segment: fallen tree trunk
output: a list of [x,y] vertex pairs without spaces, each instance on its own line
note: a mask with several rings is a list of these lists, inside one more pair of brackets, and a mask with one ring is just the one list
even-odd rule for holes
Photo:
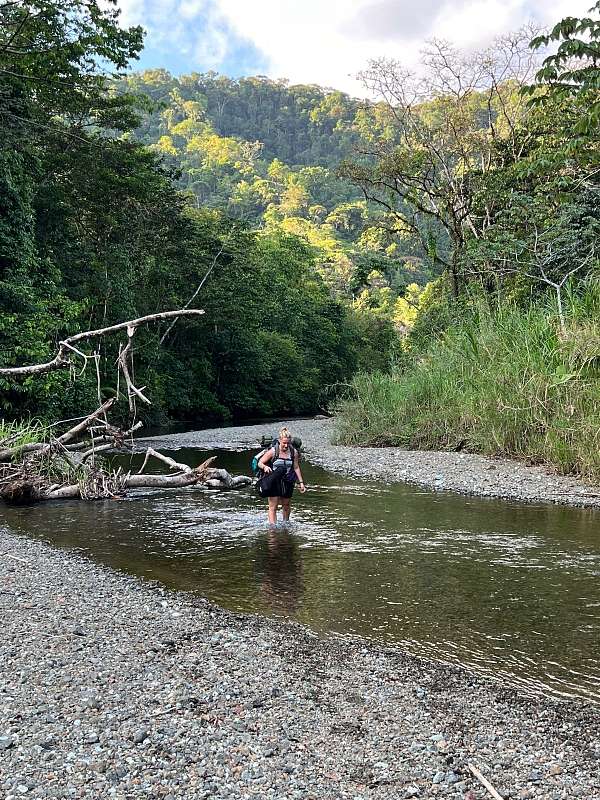
[[[125,475],[119,480],[121,496],[125,490],[135,488],[181,488],[197,484],[202,482],[210,465],[215,461],[217,457],[211,457],[194,469],[188,472],[175,475],[149,475],[145,474]],[[35,499],[44,500],[71,499],[82,498],[80,483],[67,486],[63,486]],[[113,496],[118,497],[119,493]]]

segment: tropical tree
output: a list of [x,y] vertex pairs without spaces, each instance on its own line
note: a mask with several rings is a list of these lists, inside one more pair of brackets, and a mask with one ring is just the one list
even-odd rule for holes
[[522,31],[515,35],[498,39],[492,47],[474,56],[461,54],[443,42],[433,42],[424,56],[424,75],[411,74],[397,62],[384,59],[373,62],[363,76],[364,84],[381,100],[376,109],[378,120],[385,111],[386,125],[379,123],[377,136],[371,131],[358,150],[359,159],[343,163],[341,174],[359,185],[367,199],[381,206],[395,219],[401,231],[408,229],[419,238],[433,263],[449,273],[454,295],[459,293],[462,281],[461,259],[467,235],[480,236],[486,228],[487,217],[477,219],[473,212],[474,176],[487,174],[497,167],[498,141],[513,160],[518,157],[521,144],[518,134],[519,127],[527,113],[526,103],[518,91],[533,75],[535,60],[528,47],[530,32]]

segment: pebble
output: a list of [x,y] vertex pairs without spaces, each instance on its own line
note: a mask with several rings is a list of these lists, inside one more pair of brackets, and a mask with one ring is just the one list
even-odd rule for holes
[[136,731],[133,737],[134,743],[138,744],[142,743],[147,739],[149,735],[149,730],[145,729],[140,729]]

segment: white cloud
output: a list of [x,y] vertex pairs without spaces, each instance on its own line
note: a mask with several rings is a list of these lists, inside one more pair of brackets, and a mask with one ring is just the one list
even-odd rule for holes
[[120,22],[124,26],[143,24],[146,17],[147,10],[146,6],[147,6],[146,0],[120,0],[119,5],[121,12]]
[[315,83],[332,86],[356,93],[360,90],[360,84],[350,76],[379,53],[379,48],[371,42],[362,40],[344,30],[344,26],[356,12],[369,4],[369,0],[355,0],[350,11],[347,0],[302,0],[253,0],[249,2],[234,0],[218,0],[219,7],[237,33],[248,37],[269,58],[269,76],[289,78],[293,82]]
[[533,20],[545,26],[553,24],[567,14],[580,15],[587,11],[591,0],[424,0],[418,5],[419,17],[413,13],[414,0],[272,0],[217,0],[219,8],[235,30],[250,39],[270,59],[269,76],[289,78],[293,82],[312,82],[343,89],[353,94],[362,94],[362,86],[354,76],[367,65],[369,59],[384,56],[396,58],[410,65],[416,63],[425,39],[435,36],[468,47],[486,44],[497,35],[513,30]]
[[194,66],[199,64],[204,69],[214,69],[218,71],[228,52],[229,46],[227,34],[220,19],[213,10],[209,9],[204,19],[203,30],[195,39],[195,43],[191,54],[194,60]]
[[[355,74],[367,66],[369,59],[385,56],[396,58],[409,66],[415,64],[426,39],[436,37],[451,41],[461,47],[474,47],[487,44],[497,35],[515,30],[531,20],[548,27],[567,15],[582,15],[586,12],[592,0],[420,0],[415,14],[415,0],[120,0],[125,24],[143,24],[155,43],[159,42],[164,50],[166,44],[176,52],[185,52],[190,58],[190,69],[218,68],[231,50],[227,31],[252,43],[264,56],[268,64],[267,75],[276,78],[288,78],[292,82],[313,83],[339,88],[357,96],[364,91]],[[195,21],[199,31],[194,35]]]
[[527,21],[527,15],[523,13],[523,0],[472,0],[446,7],[442,12],[436,26],[434,34],[463,47],[475,46],[480,43],[484,44],[498,35],[520,27]]

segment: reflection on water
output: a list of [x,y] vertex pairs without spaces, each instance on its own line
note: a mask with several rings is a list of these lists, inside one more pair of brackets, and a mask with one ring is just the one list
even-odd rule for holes
[[260,590],[262,601],[277,614],[293,616],[299,607],[304,588],[302,573],[302,564],[298,542],[289,529],[271,530],[258,538],[256,549],[256,575],[260,583]]
[[[412,487],[341,478],[305,464],[302,469],[311,491],[294,497],[292,525],[269,531],[266,522],[266,502],[256,499],[251,490],[223,493],[194,489],[141,491],[122,501],[59,503],[5,511],[6,523],[15,531],[44,538],[60,546],[81,548],[99,561],[162,582],[173,588],[196,591],[227,608],[291,617],[322,632],[364,636],[388,645],[400,645],[415,653],[464,664],[527,690],[586,697],[600,703],[600,528],[598,511],[486,501],[432,493]],[[238,474],[248,472],[248,453],[219,453],[219,464]],[[179,451],[174,456],[191,464],[200,463],[207,455],[197,450]]]

